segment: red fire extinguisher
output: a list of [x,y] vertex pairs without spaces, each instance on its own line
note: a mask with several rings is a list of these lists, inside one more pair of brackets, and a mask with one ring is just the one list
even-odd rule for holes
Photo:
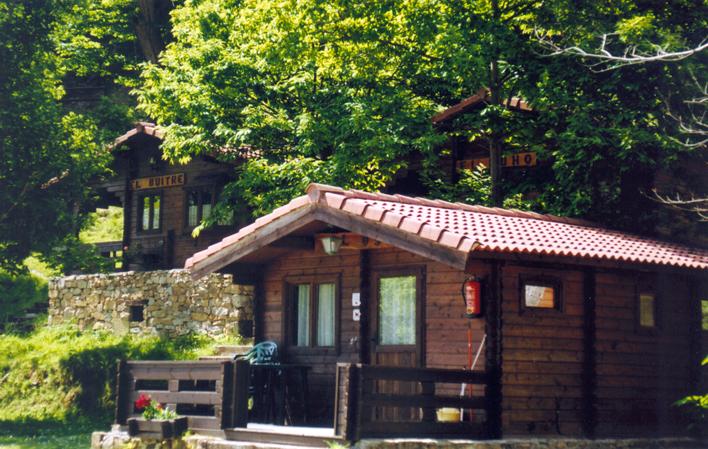
[[475,277],[470,277],[465,280],[462,287],[462,295],[465,305],[465,316],[468,318],[476,318],[482,315],[482,300],[481,302],[482,287],[481,280]]

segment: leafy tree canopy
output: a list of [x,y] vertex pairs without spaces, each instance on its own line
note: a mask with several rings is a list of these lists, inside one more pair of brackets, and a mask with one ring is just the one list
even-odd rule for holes
[[[531,149],[552,163],[551,170],[540,170],[522,180],[506,180],[505,195],[540,192],[526,207],[564,215],[583,216],[627,229],[650,230],[658,212],[646,195],[658,167],[669,166],[687,151],[669,138],[676,125],[667,119],[660,92],[680,92],[687,76],[685,63],[625,68],[596,74],[577,57],[548,57],[538,42],[538,33],[570,42],[592,43],[600,32],[617,33],[621,42],[657,40],[677,46],[694,41],[705,26],[705,8],[701,2],[678,2],[658,5],[623,1],[600,3],[473,0],[457,1],[406,0],[354,1],[286,0],[282,1],[190,0],[172,13],[173,39],[157,63],[145,66],[137,93],[141,109],[169,129],[163,148],[173,160],[182,160],[221,147],[253,146],[263,151],[263,158],[245,163],[234,191],[240,191],[258,215],[300,194],[305,183],[316,181],[369,190],[386,189],[414,153],[426,159],[421,177],[431,192],[460,199],[475,197],[465,192],[465,185],[451,185],[438,170],[437,159],[445,153],[444,138],[431,127],[430,115],[487,85],[501,98],[518,93],[531,102],[538,113],[523,118],[499,106],[490,106],[480,114],[459,119],[455,127],[461,138],[496,138],[504,149]],[[474,186],[477,182],[464,175],[461,182]]]

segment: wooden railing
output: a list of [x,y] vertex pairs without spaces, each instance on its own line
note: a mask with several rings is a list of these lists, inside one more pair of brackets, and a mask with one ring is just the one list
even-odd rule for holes
[[124,258],[123,243],[122,241],[111,241],[109,242],[100,242],[94,244],[101,256],[102,256],[108,259],[112,262],[112,268],[116,271],[123,269]]
[[[363,438],[398,437],[430,437],[465,436],[473,439],[485,436],[484,421],[486,400],[484,396],[470,397],[445,394],[441,384],[453,384],[447,387],[448,391],[460,390],[460,384],[477,385],[477,391],[482,391],[487,380],[484,373],[470,371],[427,368],[407,368],[345,364],[338,364],[336,374],[336,401],[334,422],[335,432],[347,440],[354,441]],[[437,410],[444,407],[473,411],[477,419],[457,422],[438,422],[436,415]]]
[[134,403],[140,394],[148,394],[152,399],[189,418],[189,429],[197,431],[216,434],[222,428],[246,426],[248,418],[248,401],[249,365],[247,361],[119,361],[118,368],[116,423],[124,425],[129,417],[139,416],[140,412],[134,409]]

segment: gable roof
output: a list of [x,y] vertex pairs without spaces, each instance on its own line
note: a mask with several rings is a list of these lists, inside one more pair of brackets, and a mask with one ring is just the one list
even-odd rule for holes
[[[137,122],[133,128],[117,138],[109,149],[112,151],[125,144],[134,137],[141,134],[154,137],[160,140],[164,140],[165,134],[164,129],[150,122]],[[234,155],[242,159],[247,159],[256,158],[262,156],[261,151],[249,145],[243,145],[238,148],[232,148],[222,147],[215,150],[208,155],[214,157],[226,155]]]
[[708,251],[606,229],[585,221],[527,212],[402,196],[343,189],[319,184],[309,184],[306,194],[264,216],[230,236],[189,258],[184,265],[197,277],[232,263],[286,235],[294,229],[319,220],[442,262],[463,270],[471,254],[480,252],[550,256],[600,261],[611,261],[708,270]]
[[[435,124],[439,124],[453,119],[460,115],[465,113],[481,105],[488,104],[491,102],[491,94],[490,90],[486,88],[482,88],[473,95],[450,107],[434,115],[431,120]],[[505,99],[500,103],[509,109],[525,112],[529,112],[533,111],[530,105],[524,100],[518,97],[512,97]]]
[[133,128],[117,138],[115,140],[112,146],[110,147],[111,151],[126,143],[135,136],[142,134],[154,137],[161,140],[164,139],[164,131],[152,123],[146,122],[137,122]]

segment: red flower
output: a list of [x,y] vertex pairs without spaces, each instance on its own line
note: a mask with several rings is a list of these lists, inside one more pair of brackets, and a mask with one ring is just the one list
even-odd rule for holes
[[152,401],[150,396],[145,394],[141,394],[135,402],[135,405],[136,409],[141,410],[149,406],[151,402]]

